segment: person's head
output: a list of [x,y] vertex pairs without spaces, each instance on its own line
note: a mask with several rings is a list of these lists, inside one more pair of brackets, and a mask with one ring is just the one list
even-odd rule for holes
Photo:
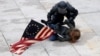
[[58,12],[61,13],[65,13],[66,12],[66,8],[67,6],[66,2],[62,1],[61,0],[58,4]]
[[73,28],[69,30],[69,35],[71,38],[72,39],[68,42],[74,43],[79,39],[81,34],[79,29],[77,29]]

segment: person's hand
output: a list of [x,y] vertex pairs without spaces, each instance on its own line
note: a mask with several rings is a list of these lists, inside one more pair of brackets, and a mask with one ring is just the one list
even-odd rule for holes
[[47,25],[47,21],[46,21],[42,19],[41,22]]

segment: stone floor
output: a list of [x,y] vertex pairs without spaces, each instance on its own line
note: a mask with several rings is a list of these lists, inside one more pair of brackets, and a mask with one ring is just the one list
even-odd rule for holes
[[[76,27],[80,29],[81,31],[81,35],[82,35],[80,40],[76,43],[72,44],[68,42],[60,42],[54,41],[54,42],[46,40],[39,43],[37,43],[33,45],[21,55],[20,56],[100,56],[100,24],[99,18],[100,16],[100,9],[99,4],[100,6],[100,0],[63,0],[70,2],[75,8],[79,10],[79,14],[76,19],[75,21],[76,23]],[[31,19],[33,19],[39,22],[40,22],[41,19],[47,19],[46,14],[47,16],[48,11],[52,8],[53,5],[62,0],[0,0],[0,56],[19,56],[9,52],[9,45],[12,43],[14,43],[20,39],[24,30]]]

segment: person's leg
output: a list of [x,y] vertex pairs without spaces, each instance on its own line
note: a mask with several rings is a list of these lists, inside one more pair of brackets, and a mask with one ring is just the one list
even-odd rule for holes
[[57,40],[57,36],[58,35],[54,34],[48,39],[51,41],[53,41]]
[[57,23],[60,23],[63,21],[63,17],[59,16],[57,16],[53,15],[52,18],[52,22],[53,23],[49,24],[49,27],[53,29],[56,33],[51,36],[49,39],[52,41],[53,41],[57,40],[58,36],[59,35],[55,34],[60,30],[57,28],[60,28],[59,24],[57,26]]

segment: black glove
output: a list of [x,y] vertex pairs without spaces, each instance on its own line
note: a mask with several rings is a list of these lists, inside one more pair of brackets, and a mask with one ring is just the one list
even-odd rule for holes
[[47,25],[47,21],[43,20],[40,21],[45,24],[46,25]]
[[43,22],[44,24],[49,26],[52,22],[50,21],[41,20],[42,24]]

